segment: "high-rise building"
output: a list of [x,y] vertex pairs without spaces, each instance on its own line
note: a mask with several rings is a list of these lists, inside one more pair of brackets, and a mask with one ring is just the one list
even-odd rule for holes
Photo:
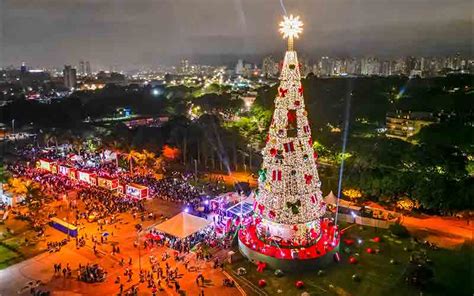
[[278,76],[279,68],[279,66],[277,62],[276,63],[272,56],[268,56],[263,59],[262,66],[262,74],[267,77],[274,77]]
[[299,60],[300,74],[304,77],[306,77],[312,70],[312,69],[309,64],[309,60],[305,57],[301,57]]
[[75,88],[77,83],[77,78],[76,69],[69,65],[65,65],[64,67],[63,74],[64,86],[69,89],[71,89],[71,90]]
[[238,75],[243,75],[244,73],[244,63],[242,59],[239,59],[235,68],[235,74]]
[[88,61],[86,61],[85,70],[86,72],[85,73],[86,75],[90,75],[92,74],[90,62]]
[[82,59],[79,63],[79,75],[84,76],[86,75],[85,63]]
[[27,67],[25,63],[26,62],[22,62],[20,69],[20,72],[23,74],[27,72]]
[[391,61],[385,60],[387,61],[383,61],[381,65],[381,73],[379,73],[383,76],[388,76],[392,75],[392,68]]
[[346,72],[345,71],[344,61],[340,59],[336,59],[334,62],[334,69],[333,74],[336,75],[340,75]]
[[326,56],[321,58],[319,62],[319,75],[322,76],[332,76],[334,73],[334,62],[332,58]]
[[378,59],[373,57],[369,57],[367,58],[363,58],[361,61],[361,74],[364,75],[379,75],[380,73],[380,63]]
[[182,59],[180,63],[180,74],[189,74],[189,68],[190,70],[189,64],[189,60],[187,59]]
[[357,59],[353,58],[352,58],[345,60],[346,68],[346,73],[352,75],[360,74],[360,66],[359,68]]

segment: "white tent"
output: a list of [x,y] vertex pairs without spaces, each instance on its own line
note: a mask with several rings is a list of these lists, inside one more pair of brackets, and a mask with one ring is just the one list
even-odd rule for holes
[[325,198],[324,196],[324,200],[326,204],[331,204],[335,205],[337,202],[337,198],[334,194],[332,190]]
[[[345,200],[341,198],[340,200],[339,198],[339,206],[347,208],[358,211],[362,208],[361,207],[353,204],[352,202]],[[324,200],[326,204],[336,205],[337,203],[337,198],[332,191],[325,197],[324,196]]]
[[155,228],[157,231],[165,233],[182,239],[187,237],[207,227],[211,222],[203,218],[198,217],[184,212],[181,212],[175,216],[156,226]]

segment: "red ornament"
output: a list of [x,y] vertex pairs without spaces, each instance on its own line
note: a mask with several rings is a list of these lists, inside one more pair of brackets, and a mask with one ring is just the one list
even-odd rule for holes
[[298,229],[297,225],[294,225],[292,229],[295,231],[298,231]]
[[265,287],[266,285],[266,281],[264,279],[260,279],[258,282],[258,285],[261,287]]
[[260,204],[258,204],[258,208],[260,212],[260,214],[262,214],[265,207],[264,205]]
[[313,138],[309,137],[308,142],[309,145],[312,145],[313,143],[312,139]]
[[298,92],[301,97],[303,94],[303,88],[301,85],[298,89]]
[[312,203],[316,203],[316,201],[317,201],[315,196],[313,195],[312,194],[311,199]]
[[370,254],[374,253],[374,250],[371,248],[367,248],[366,251],[369,255]]
[[304,282],[300,280],[298,281],[296,281],[295,286],[299,289],[303,288],[304,286]]
[[269,216],[270,218],[274,218],[276,215],[274,211],[272,210],[270,211],[269,212]]
[[294,123],[296,120],[296,111],[294,110],[289,110],[287,113],[288,124],[289,123]]
[[306,175],[305,173],[304,177],[307,185],[308,184],[309,186],[309,183],[310,185],[313,177],[312,175]]
[[294,104],[296,106],[300,106],[300,101],[295,101]]
[[346,245],[349,246],[353,245],[355,242],[353,239],[345,239],[343,240]]
[[316,159],[318,159],[318,155],[317,151],[314,151],[313,153],[313,157]]
[[280,97],[285,97],[288,91],[288,89],[284,89],[280,87],[279,89],[279,93]]
[[373,242],[379,243],[381,241],[380,237],[374,237],[373,240]]
[[271,156],[276,156],[277,152],[278,151],[274,148],[271,148],[270,151]]
[[354,257],[351,256],[349,259],[349,263],[352,264],[357,264],[358,262],[358,260]]

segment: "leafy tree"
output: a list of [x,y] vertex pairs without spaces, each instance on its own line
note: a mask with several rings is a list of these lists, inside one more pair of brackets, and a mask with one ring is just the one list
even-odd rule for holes
[[10,174],[4,165],[0,165],[0,194],[3,194],[3,184],[6,183],[7,183],[11,176]]

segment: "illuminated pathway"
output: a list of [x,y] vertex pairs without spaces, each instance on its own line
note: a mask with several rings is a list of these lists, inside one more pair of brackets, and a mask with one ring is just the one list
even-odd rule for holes
[[[0,271],[0,295],[30,295],[29,289],[22,289],[31,281],[41,280],[47,286],[42,288],[53,291],[53,295],[116,295],[119,291],[119,285],[114,283],[116,277],[120,275],[125,291],[133,285],[138,284],[139,276],[139,270],[138,249],[133,246],[133,242],[137,236],[133,226],[139,221],[133,219],[130,214],[121,214],[122,223],[118,224],[118,228],[110,225],[106,226],[104,230],[110,233],[114,232],[113,236],[109,236],[109,242],[119,243],[120,254],[111,255],[111,243],[97,245],[98,255],[94,254],[90,240],[88,240],[85,247],[76,250],[74,240],[55,253],[44,253],[9,267]],[[182,262],[176,263],[172,257],[167,261],[173,269],[176,265],[181,276],[178,280],[182,290],[188,295],[199,295],[200,290],[195,283],[196,277],[200,271],[206,279],[204,291],[206,296],[211,295],[227,296],[240,294],[238,289],[222,287],[222,283],[225,276],[221,270],[212,268],[213,262],[197,261],[191,258],[189,266],[197,266],[199,271],[187,272]],[[104,283],[91,284],[77,281],[77,270],[79,262],[83,265],[98,263],[109,273]],[[150,270],[149,256],[154,255],[159,261],[163,269],[166,262],[161,261],[161,255],[166,251],[172,255],[172,250],[162,247],[157,247],[150,250],[141,250],[141,265],[144,270]],[[54,276],[54,263],[62,263],[63,269],[68,262],[72,270],[72,279],[65,279],[61,276]],[[152,200],[153,205],[147,205],[148,208],[159,209],[173,215],[172,211],[180,211],[179,207],[175,205],[173,210],[172,206],[159,200]],[[64,238],[64,235],[48,227],[47,232],[48,240],[56,241]],[[151,291],[146,282],[139,285],[139,295],[151,295]],[[85,233],[98,235],[95,223],[86,223]],[[156,295],[177,295],[173,285]],[[127,282],[124,273],[126,267],[130,267],[134,274],[131,282]],[[119,262],[122,258],[127,262],[131,255],[133,262],[132,266],[120,266]],[[142,224],[145,228],[155,223],[155,221],[147,221]],[[161,287],[165,286],[164,279]]]

